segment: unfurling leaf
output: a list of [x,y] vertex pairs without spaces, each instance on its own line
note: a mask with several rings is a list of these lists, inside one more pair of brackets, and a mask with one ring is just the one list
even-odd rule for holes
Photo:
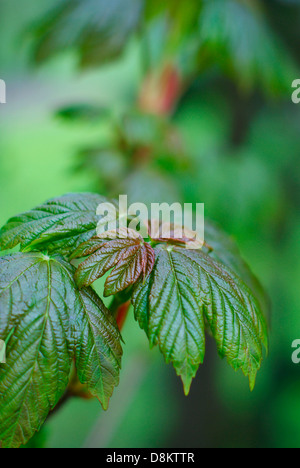
[[200,250],[192,250],[171,246],[159,246],[155,248],[156,260],[155,265],[145,284],[139,283],[135,288],[133,299],[136,318],[147,334],[151,345],[158,345],[167,363],[172,362],[178,375],[182,377],[186,395],[189,391],[191,382],[204,358],[205,346],[204,324],[206,320],[216,341],[220,357],[226,357],[229,363],[235,370],[240,369],[249,377],[250,387],[253,388],[257,371],[260,367],[262,358],[262,345],[267,346],[267,330],[265,319],[257,301],[248,287],[226,266],[214,260]]
[[155,259],[154,252],[151,246],[140,237],[135,231],[127,230],[128,238],[120,238],[116,239],[116,235],[120,235],[120,231],[107,233],[101,237],[105,236],[109,240],[105,241],[101,238],[94,238],[79,247],[72,257],[76,258],[89,255],[91,256],[78,266],[75,276],[76,281],[79,287],[89,286],[107,272],[113,268],[105,284],[104,295],[109,296],[125,290],[129,286],[137,282],[141,276],[144,279],[151,273]]
[[118,384],[121,354],[119,334],[116,324],[100,300],[90,288],[78,292],[73,279],[74,269],[59,256],[51,257],[38,253],[19,253],[0,258],[0,338],[4,341],[10,336],[7,348],[6,364],[0,364],[0,442],[3,447],[18,447],[28,441],[41,426],[49,413],[55,406],[63,395],[67,387],[72,360],[75,355],[79,377],[100,400],[105,409],[114,387]]
[[99,195],[87,193],[79,193],[77,194],[68,194],[59,198],[52,199],[30,211],[11,218],[7,223],[0,231],[0,250],[10,249],[21,244],[21,251],[46,250],[50,253],[57,252],[68,255],[72,252],[83,242],[87,240],[96,234],[96,228],[100,218],[96,213],[97,207],[102,203],[107,202],[107,199]]
[[210,250],[210,247],[199,236],[197,232],[180,225],[167,222],[162,222],[158,220],[153,220],[148,223],[148,230],[150,238],[158,243],[165,243],[184,246],[188,246],[189,249],[201,249],[205,244]]

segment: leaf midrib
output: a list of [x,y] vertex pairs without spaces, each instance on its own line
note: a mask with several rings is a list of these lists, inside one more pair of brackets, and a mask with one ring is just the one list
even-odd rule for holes
[[180,305],[181,311],[182,309],[182,314],[184,321],[185,341],[185,353],[187,358],[191,358],[191,357],[187,350],[188,350],[188,342],[187,329],[186,318],[184,309],[182,301],[181,294],[179,288],[179,283],[174,265],[172,260],[171,253],[168,249],[167,252],[169,259],[171,267],[175,281],[176,289]]

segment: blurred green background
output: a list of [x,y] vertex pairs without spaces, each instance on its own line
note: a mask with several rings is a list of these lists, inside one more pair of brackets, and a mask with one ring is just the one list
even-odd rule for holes
[[129,0],[106,2],[105,8],[102,0],[77,1],[79,11],[68,10],[68,1],[50,1],[47,7],[37,0],[27,0],[23,6],[16,0],[1,0],[0,77],[7,83],[7,104],[0,107],[0,225],[13,215],[31,208],[48,199],[68,192],[95,191],[108,195],[127,192],[133,200],[204,202],[207,216],[215,220],[237,241],[242,253],[267,290],[272,302],[270,353],[259,372],[254,392],[250,393],[246,379],[218,358],[214,344],[208,340],[206,359],[193,384],[189,397],[184,397],[180,381],[158,352],[149,350],[146,338],[130,315],[123,331],[125,343],[121,383],[114,393],[108,412],[104,413],[97,401],[72,400],[52,417],[30,445],[34,447],[184,448],[207,447],[300,447],[300,367],[291,362],[292,341],[300,338],[299,284],[300,280],[300,163],[300,107],[291,102],[291,82],[300,76],[300,7],[297,1],[254,1],[238,0],[146,2],[146,8],[141,0]]

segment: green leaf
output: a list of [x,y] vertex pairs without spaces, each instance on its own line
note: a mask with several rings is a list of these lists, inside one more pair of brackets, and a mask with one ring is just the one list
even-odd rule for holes
[[250,387],[253,388],[257,371],[260,367],[262,358],[262,343],[267,347],[267,327],[258,303],[249,289],[232,271],[199,250],[189,250],[177,247],[164,247],[160,246],[155,248],[156,262],[152,272],[145,284],[140,283],[135,289],[133,297],[136,318],[147,334],[151,345],[158,345],[167,363],[172,362],[177,374],[181,376],[186,395],[189,391],[191,382],[204,358],[205,351],[204,320],[206,320],[216,341],[220,356],[227,358],[229,364],[236,370],[241,368],[244,374],[249,376]]
[[0,258],[0,338],[5,342],[10,337],[7,347],[6,364],[0,366],[0,441],[3,447],[17,447],[27,442],[41,426],[49,413],[56,405],[65,392],[68,382],[72,359],[76,354],[79,377],[100,400],[105,409],[114,387],[118,382],[121,352],[117,327],[100,300],[90,288],[79,292],[73,279],[74,269],[59,256],[51,257],[38,253],[20,253]]
[[121,359],[123,352],[120,342],[121,336],[116,322],[109,311],[104,305],[102,301],[92,288],[85,288],[79,291],[76,287],[73,277],[76,269],[68,263],[61,259],[60,261],[69,275],[70,280],[74,289],[74,298],[69,297],[67,303],[70,309],[72,338],[74,343],[75,351],[75,360],[78,376],[81,383],[86,385],[90,393],[98,398],[104,409],[108,408],[109,400],[112,395],[114,389],[119,383],[119,374],[121,367]]
[[192,380],[197,371],[199,364],[203,362],[205,351],[204,317],[202,313],[201,297],[197,292],[197,285],[194,278],[194,268],[186,262],[176,249],[172,250],[157,247],[155,250],[157,257],[156,263],[152,273],[145,284],[138,287],[133,298],[136,316],[141,326],[147,333],[151,346],[158,344],[164,356],[167,363],[172,362],[178,375],[182,377],[185,393],[188,394]]
[[112,272],[108,277],[105,284],[104,294],[106,297],[115,294],[124,290],[129,286],[137,282],[141,276],[144,278],[151,273],[154,263],[154,252],[150,244],[144,242],[142,238],[136,233],[132,237],[127,239],[121,238],[113,240],[109,240],[103,243],[103,239],[94,238],[80,246],[73,255],[74,258],[92,254],[89,258],[79,265],[75,275],[75,279],[79,287],[89,286],[107,272],[113,268]]
[[102,64],[115,58],[122,52],[129,38],[138,28],[143,10],[143,0],[59,0],[57,6],[45,15],[34,30],[35,44],[34,57],[36,62],[41,62],[64,50],[77,49],[82,66],[93,66]]
[[7,363],[0,368],[0,437],[3,447],[16,447],[27,442],[40,427],[49,413],[63,395],[68,383],[72,354],[70,347],[69,312],[64,297],[70,294],[71,285],[66,274],[59,264],[40,254],[19,254],[0,258],[1,275],[0,280],[0,333],[3,340],[14,327],[14,332],[7,349]]
[[260,367],[263,355],[262,344],[268,350],[268,336],[266,320],[257,300],[245,283],[228,268],[212,259],[200,251],[194,251],[182,249],[181,254],[186,260],[194,265],[200,292],[205,294],[205,300],[203,300],[203,309],[210,328],[217,343],[218,350],[221,357],[226,357],[229,364],[236,370],[241,368],[244,374],[249,377],[250,386],[253,390],[257,372]]
[[82,384],[86,384],[90,393],[98,398],[104,409],[108,409],[108,404],[114,388],[119,382],[119,374],[121,367],[121,362],[122,350],[120,342],[120,334],[117,328],[115,321],[108,310],[103,303],[90,287],[79,292],[80,302],[78,305],[76,313],[76,329],[77,333],[76,342],[76,365],[78,376]]
[[270,301],[261,284],[257,278],[243,259],[237,246],[233,239],[229,236],[215,223],[206,219],[205,222],[205,238],[207,242],[213,249],[210,253],[211,257],[229,267],[236,275],[240,277],[243,281],[251,290],[253,294],[259,302],[262,310],[267,318],[270,313]]
[[7,223],[0,231],[0,250],[5,250],[10,249],[21,243],[21,251],[30,251],[35,250],[46,251],[50,253],[56,252],[67,255],[74,251],[78,245],[92,237],[96,232],[96,226],[100,219],[96,214],[97,206],[109,200],[96,194],[82,193],[77,194],[68,194],[64,196],[50,200],[35,209],[11,218]]

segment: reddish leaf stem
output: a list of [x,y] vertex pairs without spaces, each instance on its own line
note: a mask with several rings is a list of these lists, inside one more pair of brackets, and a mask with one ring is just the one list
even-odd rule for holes
[[119,306],[116,313],[116,320],[120,331],[121,331],[124,325],[130,306],[131,302],[129,301],[127,301]]

